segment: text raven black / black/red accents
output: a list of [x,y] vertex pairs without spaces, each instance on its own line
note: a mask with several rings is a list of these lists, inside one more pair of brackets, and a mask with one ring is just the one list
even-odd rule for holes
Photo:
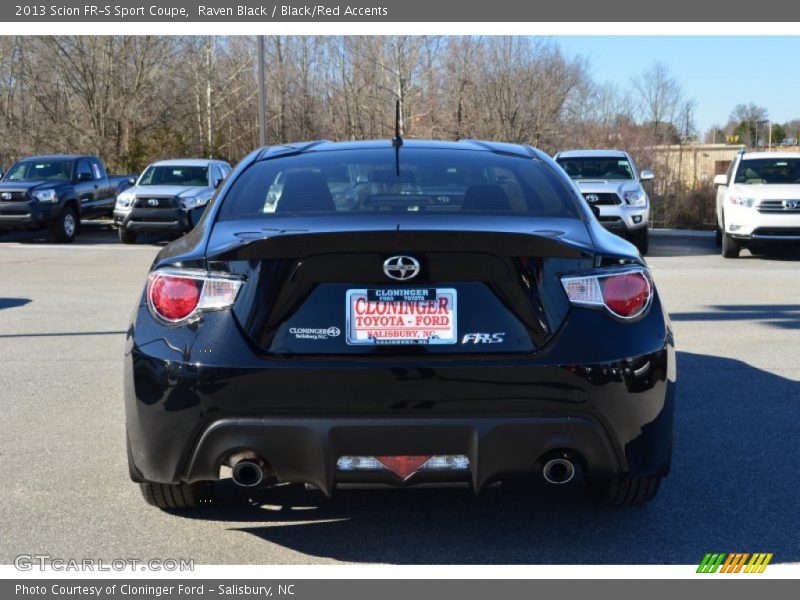
[[404,140],[400,151],[392,141],[299,144],[264,148],[250,154],[232,172],[190,233],[162,249],[154,263],[129,330],[126,352],[125,390],[130,474],[150,503],[165,508],[187,508],[206,500],[225,465],[237,484],[250,487],[279,482],[306,482],[329,494],[344,483],[382,483],[400,486],[434,482],[467,482],[477,491],[505,477],[528,474],[559,485],[581,474],[596,500],[633,505],[653,498],[670,466],[675,386],[673,335],[648,267],[632,245],[602,228],[562,169],[542,152],[525,146],[471,141],[439,142]]

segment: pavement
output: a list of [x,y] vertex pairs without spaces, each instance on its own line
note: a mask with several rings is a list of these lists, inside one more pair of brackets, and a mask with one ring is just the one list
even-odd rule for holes
[[800,389],[800,256],[793,254],[722,259],[709,236],[653,236],[649,260],[660,293],[671,314],[678,350],[678,391],[673,469],[655,502],[636,508],[602,508],[585,500],[581,481],[554,488],[536,480],[523,485],[493,487],[477,497],[462,489],[346,490],[329,500],[294,485],[245,495],[228,483],[221,485],[222,502],[180,517],[146,505],[126,474],[122,394],[122,363],[125,330],[151,261],[164,242],[156,239],[132,247],[119,244],[108,224],[90,224],[74,245],[58,246],[26,236],[0,235],[0,480],[0,563],[11,563],[19,552],[65,558],[193,558],[197,564],[382,563],[488,564],[551,563],[698,563],[706,552],[775,552],[774,562],[800,562],[797,512],[800,483]]

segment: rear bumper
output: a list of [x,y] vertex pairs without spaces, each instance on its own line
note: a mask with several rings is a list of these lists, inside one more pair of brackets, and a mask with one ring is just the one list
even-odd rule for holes
[[[554,344],[538,357],[507,355],[403,357],[267,357],[254,354],[227,313],[210,313],[196,332],[176,328],[173,339],[164,340],[164,329],[153,327],[146,308],[141,307],[129,337],[125,369],[125,400],[133,479],[168,483],[216,479],[227,457],[244,450],[253,451],[273,468],[280,481],[310,482],[328,493],[341,478],[335,466],[340,456],[462,454],[470,459],[469,479],[476,490],[505,474],[535,472],[548,452],[565,449],[575,453],[590,476],[624,472],[636,478],[667,474],[670,466],[675,388],[675,359],[671,332],[657,300],[646,319],[627,326],[627,336],[601,312],[576,308]],[[587,331],[604,344],[586,344]]]
[[[279,481],[310,483],[330,495],[337,483],[362,478],[364,474],[346,473],[337,470],[337,458],[351,455],[382,456],[459,454],[468,456],[470,469],[459,474],[451,473],[447,479],[468,481],[476,491],[507,474],[530,472],[537,467],[537,458],[561,448],[569,448],[582,457],[586,457],[584,468],[596,474],[614,474],[620,470],[618,458],[602,426],[586,416],[562,417],[501,418],[469,418],[393,419],[389,418],[355,419],[287,419],[265,418],[225,419],[213,422],[205,431],[190,455],[185,480],[190,481],[212,480],[218,478],[219,466],[234,448],[251,450],[266,461]],[[369,474],[368,481],[398,485],[414,484],[420,479],[430,481],[432,473],[419,472],[405,480],[387,471]]]
[[114,210],[114,222],[117,227],[130,231],[145,232],[162,232],[185,233],[191,229],[185,210],[160,208],[154,209],[133,208],[128,210]]

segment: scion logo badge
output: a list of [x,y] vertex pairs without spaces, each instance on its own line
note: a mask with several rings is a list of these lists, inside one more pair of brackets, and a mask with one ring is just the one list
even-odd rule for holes
[[393,256],[385,260],[383,264],[383,269],[386,276],[392,279],[403,281],[411,279],[417,276],[420,270],[420,265],[419,261],[412,257],[408,256]]
[[147,202],[149,206],[155,207],[159,205],[159,200],[156,198],[150,198],[152,199],[148,199]]
[[787,200],[785,201],[784,202],[784,207],[787,209],[795,210],[794,209],[800,208],[800,200]]
[[599,196],[596,194],[587,194],[585,197],[588,203],[595,203],[599,201]]
[[773,553],[706,553],[696,571],[698,573],[748,573],[752,574],[759,573],[763,573],[773,556]]

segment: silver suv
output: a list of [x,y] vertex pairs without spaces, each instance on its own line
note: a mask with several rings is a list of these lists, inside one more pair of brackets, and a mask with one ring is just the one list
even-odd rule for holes
[[135,243],[138,233],[166,233],[178,237],[191,230],[218,187],[231,170],[229,163],[220,160],[200,159],[176,159],[158,161],[149,165],[139,178],[135,185],[117,196],[114,212],[114,222],[118,230],[119,239],[124,243]]
[[630,240],[639,250],[643,256],[648,252],[649,197],[640,183],[653,179],[653,173],[647,169],[638,174],[631,156],[626,152],[618,150],[570,150],[560,152],[554,156],[556,161],[566,172],[574,182],[602,225],[611,231]]

